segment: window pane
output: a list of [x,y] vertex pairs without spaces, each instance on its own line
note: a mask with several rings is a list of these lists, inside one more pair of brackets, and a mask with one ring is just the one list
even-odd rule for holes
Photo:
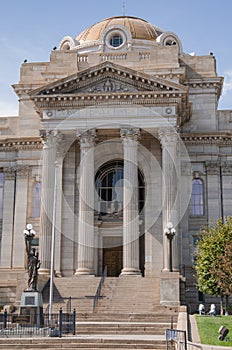
[[191,197],[192,203],[192,215],[195,216],[202,216],[204,213],[204,204],[203,187],[203,183],[201,179],[194,179],[192,182],[192,199]]
[[[123,206],[123,160],[116,160],[103,165],[98,171],[95,178],[95,187],[96,191],[95,200],[95,209],[97,212],[101,212],[101,215],[113,214],[117,215],[122,210]],[[142,175],[138,171],[139,195],[139,208],[143,208],[145,194],[144,187],[144,183]]]

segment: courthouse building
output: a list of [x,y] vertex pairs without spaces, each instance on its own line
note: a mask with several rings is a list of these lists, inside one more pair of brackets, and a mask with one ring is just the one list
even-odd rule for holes
[[41,262],[40,273],[41,279],[50,274],[53,241],[54,237],[54,268],[57,278],[94,275],[99,277],[107,265],[108,276],[122,278],[156,278],[161,303],[178,305],[184,303],[198,304],[204,296],[196,290],[194,275],[194,255],[199,230],[202,225],[214,222],[223,215],[232,215],[232,111],[218,111],[218,103],[222,90],[223,78],[217,75],[215,58],[212,52],[202,56],[185,53],[180,39],[175,33],[165,31],[142,19],[128,16],[107,18],[91,26],[75,37],[65,36],[57,47],[52,50],[49,62],[27,62],[22,64],[20,71],[20,81],[12,86],[19,99],[18,116],[0,118],[0,214],[1,274],[0,295],[2,300],[10,302],[17,295],[19,286],[25,275],[25,252],[23,231],[30,222],[37,231],[32,243],[38,249]]

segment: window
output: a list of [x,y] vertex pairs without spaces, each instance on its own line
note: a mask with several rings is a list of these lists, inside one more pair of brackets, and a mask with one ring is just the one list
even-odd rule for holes
[[113,35],[110,39],[110,45],[113,47],[120,47],[118,46],[122,45],[123,41],[122,37],[119,35]]
[[[95,177],[95,210],[102,215],[113,214],[117,216],[122,214],[123,204],[123,160],[117,160],[115,161],[109,162],[100,167]],[[145,191],[143,177],[140,171],[138,171],[138,203],[139,211],[143,210],[144,203]]]
[[191,202],[192,206],[191,215],[194,216],[203,216],[204,214],[204,200],[203,181],[200,179],[194,179],[192,182],[192,193]]
[[39,218],[40,216],[41,198],[41,183],[39,182],[35,182],[33,187],[32,200],[32,215],[31,213],[32,218]]
[[204,294],[200,291],[198,291],[198,302],[204,302],[205,301]]

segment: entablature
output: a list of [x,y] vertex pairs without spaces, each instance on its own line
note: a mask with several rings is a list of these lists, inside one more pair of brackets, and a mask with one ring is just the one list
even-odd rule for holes
[[107,105],[112,106],[128,105],[163,106],[167,107],[171,105],[175,105],[177,113],[178,125],[182,125],[185,121],[189,119],[190,111],[190,106],[188,102],[188,90],[185,86],[146,74],[113,64],[109,61],[76,74],[39,88],[33,91],[29,94],[42,118],[43,110],[56,109],[72,109],[90,107],[94,106],[96,108]]
[[217,145],[224,144],[222,145],[227,144],[231,145],[232,143],[232,133],[223,133],[219,132],[221,133],[201,134],[195,134],[191,133],[191,134],[184,133],[180,134],[181,137],[184,142],[188,144],[193,144],[195,145],[200,144],[198,145],[205,144],[215,144]]
[[219,98],[221,94],[222,90],[223,82],[223,77],[214,77],[212,78],[208,77],[210,78],[191,79],[190,79],[187,81],[185,81],[184,85],[194,90],[201,90],[201,91],[206,89],[207,90],[211,89],[215,91],[216,91],[217,97]]

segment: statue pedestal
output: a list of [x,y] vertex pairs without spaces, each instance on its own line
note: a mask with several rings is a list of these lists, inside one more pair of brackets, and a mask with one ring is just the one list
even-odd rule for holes
[[19,308],[19,315],[22,316],[30,316],[30,324],[38,325],[36,326],[41,328],[44,324],[43,311],[43,306],[42,295],[40,292],[36,291],[24,291],[21,296],[21,300]]

